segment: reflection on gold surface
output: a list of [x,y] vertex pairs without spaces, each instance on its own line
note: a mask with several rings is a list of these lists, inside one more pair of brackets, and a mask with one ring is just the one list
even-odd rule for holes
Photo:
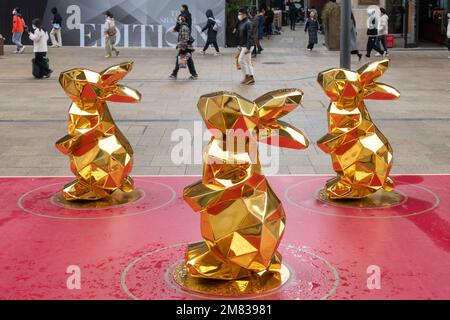
[[327,190],[323,189],[318,192],[317,197],[319,200],[331,205],[342,207],[355,208],[387,208],[403,204],[408,198],[404,195],[395,191],[386,191],[382,189],[364,198],[358,199],[341,199],[337,200],[328,198]]
[[117,207],[126,204],[135,202],[143,198],[145,194],[142,190],[136,190],[129,192],[124,192],[120,190],[116,190],[111,196],[106,198],[100,199],[96,201],[82,200],[71,200],[69,201],[65,199],[63,192],[59,192],[59,193],[55,195],[55,201],[59,206],[72,209],[105,209]]
[[71,169],[77,179],[64,187],[63,194],[66,201],[81,200],[97,200],[110,197],[117,189],[127,193],[133,191],[133,181],[129,175],[132,169],[133,159],[133,151],[128,141],[116,125],[109,111],[106,101],[115,102],[137,102],[141,100],[140,93],[128,87],[116,83],[122,79],[132,70],[133,62],[127,62],[109,68],[99,73],[84,69],[74,69],[61,73],[59,81],[66,94],[71,98],[72,102],[69,111],[68,134],[56,142],[56,148],[64,154],[69,156]]
[[[278,120],[296,108],[301,102],[303,93],[295,88],[270,92],[252,102],[232,92],[219,92],[201,96],[198,105],[198,109],[213,136],[204,153],[203,179],[185,188],[184,199],[194,211],[200,212],[201,232],[205,242],[190,245],[186,254],[186,268],[191,277],[227,280],[243,279],[265,271],[279,273],[281,266],[281,256],[277,251],[284,232],[285,224],[285,214],[280,201],[274,193],[262,172],[257,149],[257,141],[277,146],[298,149],[307,148],[309,142],[302,132],[285,122]],[[240,132],[240,140],[243,144],[235,148],[234,140],[228,140],[230,134]]]
[[222,280],[193,277],[187,272],[185,263],[181,260],[175,267],[173,271],[173,278],[176,284],[180,286],[184,291],[214,296],[231,297],[241,297],[247,295],[256,295],[270,292],[279,288],[289,280],[290,272],[288,268],[283,264],[282,264],[279,272],[272,272],[264,271],[261,273],[254,273],[250,276],[244,279],[236,280],[230,280],[226,281]]
[[331,155],[333,168],[337,176],[326,183],[326,191],[329,199],[359,199],[367,197],[381,189],[391,192],[394,188],[393,182],[389,176],[393,161],[393,151],[388,141],[374,124],[364,103],[364,99],[381,100],[390,100],[399,98],[400,94],[397,90],[385,84],[374,82],[382,76],[389,66],[389,60],[382,60],[366,64],[356,72],[338,68],[321,72],[318,77],[318,81],[331,101],[328,111],[328,133],[317,142],[319,147],[326,153]]

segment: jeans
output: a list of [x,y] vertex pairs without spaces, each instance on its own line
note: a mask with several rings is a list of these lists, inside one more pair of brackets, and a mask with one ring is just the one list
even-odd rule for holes
[[246,54],[247,48],[245,47],[241,48],[241,49],[239,57],[239,63],[242,71],[245,77],[249,75],[254,76],[254,71],[251,59],[252,59],[252,54],[250,53],[254,50],[254,46],[252,46],[249,51],[250,52]]
[[[198,76],[196,71],[193,59],[191,54],[187,61],[187,65],[190,73],[192,76]],[[184,54],[182,53],[178,53],[176,57],[176,63],[175,68],[172,73],[173,76],[177,76],[179,69],[179,63],[178,58],[180,54]]]
[[106,36],[105,39],[105,48],[108,55],[111,55],[113,51],[116,53],[118,53],[118,50],[115,48],[116,36]]
[[207,41],[203,49],[203,51],[205,51],[210,47],[208,46],[213,45],[216,51],[216,52],[220,52],[219,49],[219,47],[216,40],[207,40]]
[[[377,43],[376,43],[379,48],[384,50],[384,52],[388,53],[388,51],[386,43],[386,35],[379,35],[377,38]],[[382,45],[382,49],[380,45],[380,43]]]
[[12,36],[12,41],[16,46],[17,51],[19,51],[23,46],[21,42],[22,34],[24,33],[20,32],[14,32]]
[[62,45],[62,39],[61,32],[61,28],[53,28],[50,33],[50,35],[51,41],[53,46],[56,46],[61,47]]
[[35,52],[35,62],[38,67],[39,67],[40,71],[40,78],[49,74],[52,71],[48,68],[47,64],[44,59],[46,57],[47,53],[45,52]]
[[385,53],[378,47],[377,42],[377,38],[379,38],[374,36],[370,36],[368,37],[367,46],[367,51],[366,56],[369,57],[370,57],[371,51],[374,50],[378,52],[378,53],[382,55]]

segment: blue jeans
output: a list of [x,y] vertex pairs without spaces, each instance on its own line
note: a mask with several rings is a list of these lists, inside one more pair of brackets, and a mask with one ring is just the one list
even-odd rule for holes
[[17,33],[13,33],[12,37],[12,41],[16,46],[17,51],[19,51],[23,46],[21,42],[22,34],[24,33],[20,32],[15,32]]

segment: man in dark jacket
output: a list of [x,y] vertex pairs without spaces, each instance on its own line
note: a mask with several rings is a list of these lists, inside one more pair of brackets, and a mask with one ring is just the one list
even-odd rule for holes
[[244,78],[241,84],[255,84],[254,71],[251,59],[252,57],[251,52],[253,51],[255,43],[254,40],[254,34],[253,30],[252,23],[249,19],[247,9],[241,8],[238,15],[239,23],[237,30],[238,34],[238,43],[240,50],[240,54],[238,60],[242,71],[244,75]]
[[55,7],[51,9],[51,11],[53,15],[52,25],[52,29],[50,33],[51,43],[52,41],[52,47],[56,48],[57,47],[62,47],[62,38],[61,34],[62,22],[62,18],[58,11],[56,7]]
[[211,44],[212,45],[213,45],[216,51],[216,56],[220,54],[219,47],[217,43],[217,36],[218,32],[216,27],[215,29],[215,27],[217,23],[213,14],[213,11],[210,9],[206,11],[207,22],[205,26],[202,30],[202,32],[208,31],[207,32],[207,40],[205,45],[201,53],[204,54]]

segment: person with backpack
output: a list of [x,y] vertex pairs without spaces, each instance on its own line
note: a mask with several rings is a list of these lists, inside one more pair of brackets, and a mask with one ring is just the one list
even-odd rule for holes
[[115,48],[116,37],[117,31],[115,26],[115,22],[113,14],[109,11],[104,12],[106,16],[105,27],[105,34],[104,32],[105,40],[105,45],[106,51],[107,53],[106,58],[111,58],[112,56],[112,52],[113,52],[118,56],[120,52]]
[[205,45],[201,53],[205,54],[210,45],[213,45],[216,51],[215,55],[217,56],[221,54],[220,53],[219,47],[217,43],[217,36],[220,26],[220,21],[216,20],[211,9],[206,10],[207,24],[203,27],[202,32],[208,31],[207,32],[207,40]]
[[13,18],[12,37],[12,41],[16,46],[16,50],[12,53],[23,53],[25,49],[25,47],[22,43],[21,38],[22,40],[22,35],[26,28],[26,26],[21,14],[21,9],[19,8],[14,8],[12,12]]
[[194,80],[198,79],[198,75],[196,71],[193,59],[193,55],[194,49],[191,42],[191,32],[188,25],[186,16],[182,15],[178,15],[177,21],[178,39],[176,48],[178,51],[176,58],[176,63],[175,68],[171,74],[170,79],[176,80],[179,69],[183,67],[187,66],[191,74],[189,80]]
[[48,33],[44,29],[40,20],[36,18],[32,22],[33,32],[29,32],[29,37],[33,42],[33,49],[35,56],[33,62],[38,72],[33,72],[35,77],[40,79],[43,78],[49,78],[53,71],[49,67],[48,63],[47,54],[48,50],[47,43],[49,39]]
[[51,42],[53,48],[62,47],[62,38],[61,34],[62,22],[62,18],[58,11],[56,7],[52,7],[51,11],[53,15],[52,25],[52,29],[50,33]]
[[315,11],[311,11],[308,19],[305,25],[305,34],[307,31],[309,37],[307,49],[311,52],[314,47],[314,45],[318,43],[318,39],[319,23],[317,19]]

